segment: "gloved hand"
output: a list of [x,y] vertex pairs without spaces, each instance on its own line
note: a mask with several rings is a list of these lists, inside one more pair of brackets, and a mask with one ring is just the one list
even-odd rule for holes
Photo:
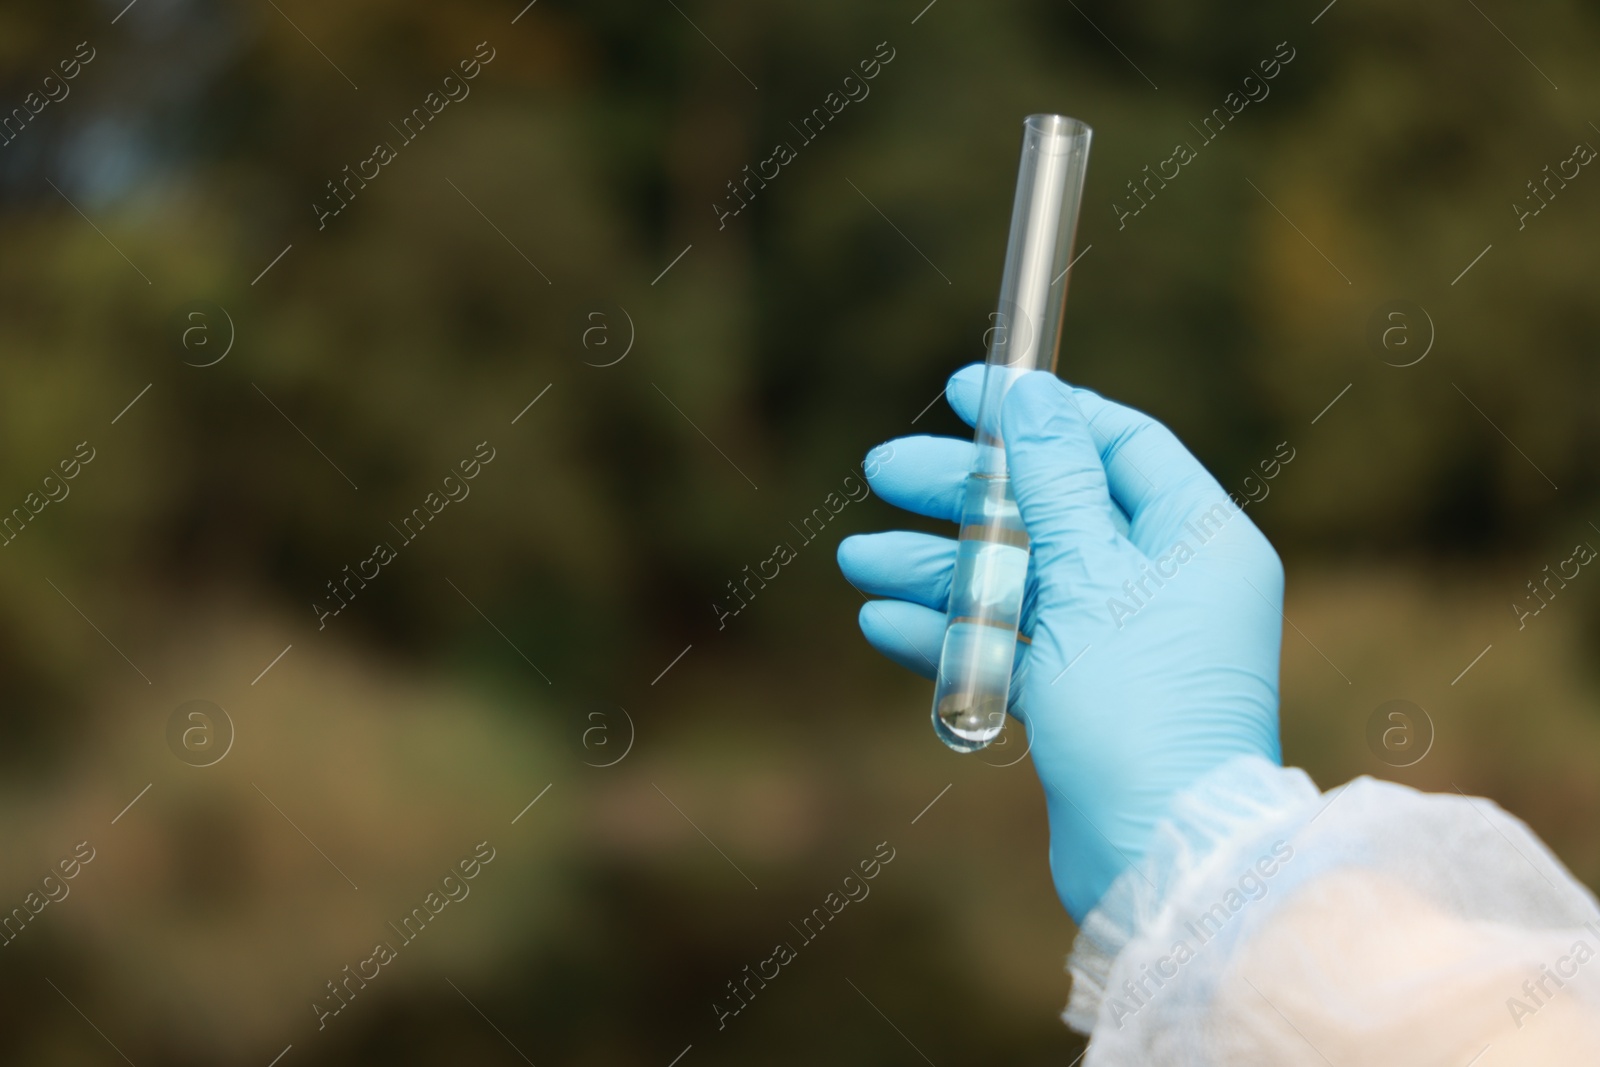
[[[1283,569],[1271,545],[1214,479],[1163,424],[1041,371],[1021,376],[1004,400],[1002,429],[1015,495],[1032,544],[1028,597],[1013,680],[1010,712],[1024,723],[1047,798],[1052,875],[1065,908],[1080,923],[1120,873],[1140,861],[1154,829],[1179,791],[1235,755],[1253,753],[1281,763],[1277,711]],[[937,670],[956,546],[952,539],[901,531],[847,537],[837,557],[847,580],[868,595],[892,598],[864,604],[859,623],[869,642],[893,660],[931,679]],[[879,446],[866,464],[872,489],[890,503],[922,515],[956,522],[975,445],[958,439],[917,435]],[[953,375],[945,393],[952,407],[970,425],[976,418],[984,368],[974,364]]]

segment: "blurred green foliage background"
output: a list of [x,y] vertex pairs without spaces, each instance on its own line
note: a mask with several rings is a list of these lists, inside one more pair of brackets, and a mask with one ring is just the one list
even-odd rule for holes
[[[832,565],[842,535],[911,521],[873,500],[850,507],[721,629],[713,603],[887,437],[966,431],[936,398],[947,374],[980,355],[1005,239],[1022,115],[1059,110],[1096,127],[1061,373],[1166,420],[1232,490],[1286,439],[1297,453],[1252,511],[1289,569],[1282,717],[1286,755],[1328,787],[1361,773],[1492,796],[1529,822],[1590,885],[1600,876],[1595,580],[1584,573],[1519,630],[1512,602],[1596,528],[1598,178],[1584,171],[1520,230],[1513,203],[1580,141],[1599,145],[1595,10],[1580,4],[1114,3],[572,2],[73,2],[0,7],[0,108],[18,107],[83,40],[96,56],[0,153],[0,508],[17,507],[82,440],[97,458],[0,552],[2,908],[16,905],[82,839],[97,857],[0,955],[0,1057],[24,1064],[142,1064],[323,1063],[516,1063],[697,1064],[1070,1063],[1082,1045],[1058,1023],[1072,929],[1049,884],[1040,791],[1017,745],[965,759],[941,749],[927,724],[928,687],[873,656],[853,628],[860,600]],[[497,850],[471,890],[320,1031],[312,1004],[481,840]],[[897,859],[745,1012],[718,1029],[712,1003],[883,840]],[[311,605],[484,440],[496,461],[323,630]],[[742,213],[719,230],[713,204],[884,41],[895,59]],[[493,62],[324,229],[311,205],[485,40]],[[1296,57],[1140,214],[1120,221],[1113,205],[1282,41]],[[195,769],[167,749],[167,717],[192,698],[226,707],[238,736],[224,761]],[[1426,708],[1437,738],[1415,767],[1387,767],[1365,744],[1367,716],[1396,697]],[[1367,341],[1373,312],[1400,297],[1422,304],[1438,334],[1426,358],[1408,368]],[[236,343],[213,367],[179,342],[193,300],[225,307]]]

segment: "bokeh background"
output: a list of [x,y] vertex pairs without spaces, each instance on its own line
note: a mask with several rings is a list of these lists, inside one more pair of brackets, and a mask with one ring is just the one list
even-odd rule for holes
[[[980,355],[1005,240],[1022,115],[1064,111],[1096,127],[1061,372],[1166,420],[1233,490],[1285,441],[1295,452],[1251,511],[1288,566],[1282,712],[1285,755],[1329,788],[1359,773],[1490,796],[1527,821],[1589,885],[1598,878],[1600,587],[1586,568],[1531,617],[1527,583],[1600,539],[1596,447],[1600,179],[1586,165],[1533,217],[1529,183],[1600,140],[1594,8],[1570,2],[1289,3],[649,2],[62,0],[0,7],[0,113],[27,106],[0,152],[0,508],[23,507],[83,441],[95,458],[0,551],[0,909],[18,906],[84,840],[95,859],[0,952],[0,1057],[9,1063],[266,1064],[1069,1064],[1083,1047],[1059,1022],[1072,929],[1049,884],[1041,793],[1016,736],[981,757],[944,751],[927,725],[929,686],[873,656],[854,629],[860,599],[833,567],[840,536],[912,521],[873,499],[850,504],[811,542],[792,532],[881,440],[912,432],[965,433],[937,397],[946,375]],[[496,858],[322,1030],[312,1004],[483,840]],[[885,841],[894,862],[722,1030],[713,1003]],[[883,43],[894,59],[743,211],[719,229],[713,203]],[[485,440],[496,458],[321,630],[314,603]],[[323,229],[312,205],[483,42],[493,60]],[[213,766],[184,763],[166,739],[173,709],[195,699],[226,709],[234,744]],[[1391,699],[1426,711],[1427,755],[1412,765],[1368,744],[1369,717]],[[1211,144],[1191,128],[1282,50],[1295,56]],[[1180,141],[1199,154],[1133,218],[1112,207]],[[798,554],[736,617],[715,606],[780,541]],[[27,104],[83,41],[94,56],[36,116]],[[1373,317],[1400,299],[1402,331],[1374,344]]]

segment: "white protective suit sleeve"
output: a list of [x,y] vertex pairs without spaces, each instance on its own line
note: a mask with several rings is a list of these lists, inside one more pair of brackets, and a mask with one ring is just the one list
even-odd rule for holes
[[1305,773],[1252,756],[1232,759],[1182,794],[1138,869],[1126,871],[1085,919],[1068,962],[1074,985],[1064,1020],[1091,1039],[1083,1067],[1266,1067],[1420,1067],[1600,1065],[1600,912],[1593,897],[1522,822],[1485,799],[1431,794],[1365,777],[1321,795]]

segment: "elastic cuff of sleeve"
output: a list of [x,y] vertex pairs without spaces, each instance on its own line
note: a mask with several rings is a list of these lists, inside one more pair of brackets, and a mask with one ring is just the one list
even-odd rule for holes
[[1066,966],[1072,977],[1070,1001],[1061,1018],[1074,1030],[1089,1035],[1097,1018],[1113,965],[1125,946],[1156,920],[1179,884],[1216,863],[1227,861],[1240,847],[1310,816],[1321,795],[1306,773],[1296,768],[1283,768],[1259,756],[1238,756],[1207,774],[1177,797],[1168,816],[1157,826],[1144,860],[1120,875],[1082,923]]

